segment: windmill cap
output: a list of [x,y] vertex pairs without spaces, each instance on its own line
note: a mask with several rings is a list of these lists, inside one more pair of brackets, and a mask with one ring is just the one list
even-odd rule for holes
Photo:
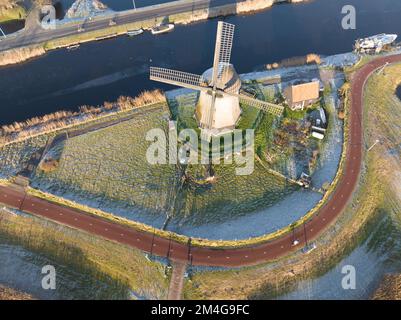
[[[221,90],[225,90],[230,89],[234,90],[235,89],[239,90],[241,83],[240,79],[233,65],[231,64],[226,64],[220,63],[219,68],[219,74],[216,87]],[[212,80],[213,68],[209,68],[202,74],[202,78],[206,81],[208,85],[211,85]]]

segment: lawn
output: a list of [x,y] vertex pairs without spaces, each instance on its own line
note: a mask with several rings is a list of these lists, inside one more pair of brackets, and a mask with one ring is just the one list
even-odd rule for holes
[[10,144],[6,146],[0,147],[0,178],[7,179],[15,175],[26,167],[33,154],[38,151],[45,147],[49,135],[41,135],[36,137],[30,138],[21,142]]
[[[168,279],[164,275],[164,267],[161,263],[148,261],[141,251],[119,244],[104,239],[84,232],[31,216],[19,216],[13,215],[6,211],[0,210],[0,246],[11,246],[15,248],[14,256],[21,249],[25,251],[24,258],[27,266],[31,265],[36,266],[40,269],[47,264],[53,265],[56,269],[56,288],[54,295],[62,299],[126,299],[131,298],[133,293],[136,297],[145,297],[149,299],[161,299],[166,298],[168,289]],[[18,270],[23,270],[24,266],[19,265]],[[26,274],[20,274],[22,279]],[[11,255],[8,259],[14,259]]]
[[159,216],[167,200],[167,191],[176,175],[175,165],[155,165],[149,164],[146,158],[146,152],[150,142],[146,141],[146,133],[153,128],[167,129],[168,112],[166,106],[157,109],[136,116],[131,119],[112,126],[73,137],[65,141],[58,167],[50,173],[38,170],[33,180],[33,186],[60,195],[65,195],[83,201],[90,199],[99,205],[104,201],[109,201],[131,211],[134,207]]
[[[198,225],[214,221],[224,221],[274,204],[287,194],[295,190],[294,186],[289,185],[282,179],[271,174],[260,165],[255,163],[255,171],[250,176],[236,176],[234,165],[214,165],[217,182],[210,185],[196,185],[186,184],[180,189],[180,170],[174,165],[150,165],[146,159],[146,151],[150,143],[145,138],[146,133],[152,128],[167,128],[168,111],[165,107],[134,117],[130,120],[109,127],[70,138],[65,141],[57,169],[49,172],[37,170],[32,183],[33,187],[138,221],[161,227],[168,213],[172,213],[173,221]],[[182,128],[194,120],[192,110],[185,105],[187,100],[176,99],[179,116],[177,120],[177,112],[172,107],[172,113]],[[196,175],[204,167],[201,165],[188,167],[188,174]],[[197,125],[193,122],[190,126]]]
[[[235,174],[235,165],[222,164],[213,166],[217,180],[214,184],[207,186],[198,186],[194,187],[190,186],[184,189],[183,194],[183,202],[180,214],[177,218],[182,223],[189,223],[194,225],[198,225],[208,222],[223,222],[241,215],[245,215],[255,210],[267,207],[277,202],[297,188],[285,182],[285,180],[270,173],[255,161],[255,171],[250,175],[239,176]],[[200,166],[191,166],[187,173],[194,176],[200,171]]]
[[1,7],[1,4],[0,7],[0,23],[14,20],[18,20],[25,19],[26,15],[26,11],[23,7],[19,5],[15,5],[9,8]]

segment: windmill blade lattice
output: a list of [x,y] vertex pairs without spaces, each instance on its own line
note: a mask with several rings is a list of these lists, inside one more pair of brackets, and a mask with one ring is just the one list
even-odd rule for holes
[[222,79],[230,63],[231,54],[235,25],[224,22],[220,21],[219,20],[218,25],[216,39],[214,58],[213,71],[212,83],[211,84],[214,88],[217,84],[217,81]]
[[169,84],[183,87],[196,90],[206,90],[205,82],[201,76],[196,74],[169,69],[156,67],[150,67],[150,79],[153,80]]

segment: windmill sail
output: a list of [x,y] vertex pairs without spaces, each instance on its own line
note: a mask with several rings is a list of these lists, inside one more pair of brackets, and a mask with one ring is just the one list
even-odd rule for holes
[[284,109],[284,107],[280,105],[275,104],[263,101],[253,98],[247,96],[242,94],[237,95],[238,96],[240,100],[240,102],[246,105],[254,107],[277,116],[281,115]]
[[211,85],[215,88],[218,84],[218,80],[222,79],[225,72],[226,72],[227,68],[230,63],[231,53],[233,41],[234,31],[235,25],[231,24],[225,22],[219,21],[217,31],[215,48],[213,70],[213,76]]
[[169,84],[187,88],[197,90],[202,90],[206,89],[204,81],[200,75],[179,71],[170,69],[155,67],[150,67],[150,79],[153,80]]
[[210,84],[213,88],[212,93],[212,98],[211,103],[207,111],[207,129],[211,129],[213,126],[213,117],[215,113],[216,91],[217,88],[223,86],[219,82],[223,79],[224,75],[227,71],[228,66],[229,68],[232,46],[235,26],[231,24],[225,22],[219,21],[217,30],[216,39],[213,68],[212,79]]

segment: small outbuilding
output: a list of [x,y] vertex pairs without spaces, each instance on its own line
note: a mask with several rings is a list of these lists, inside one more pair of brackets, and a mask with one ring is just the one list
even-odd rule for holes
[[303,110],[307,106],[314,103],[319,99],[320,85],[320,81],[313,81],[311,82],[288,86],[284,91],[284,95],[286,99],[287,103],[291,110]]

